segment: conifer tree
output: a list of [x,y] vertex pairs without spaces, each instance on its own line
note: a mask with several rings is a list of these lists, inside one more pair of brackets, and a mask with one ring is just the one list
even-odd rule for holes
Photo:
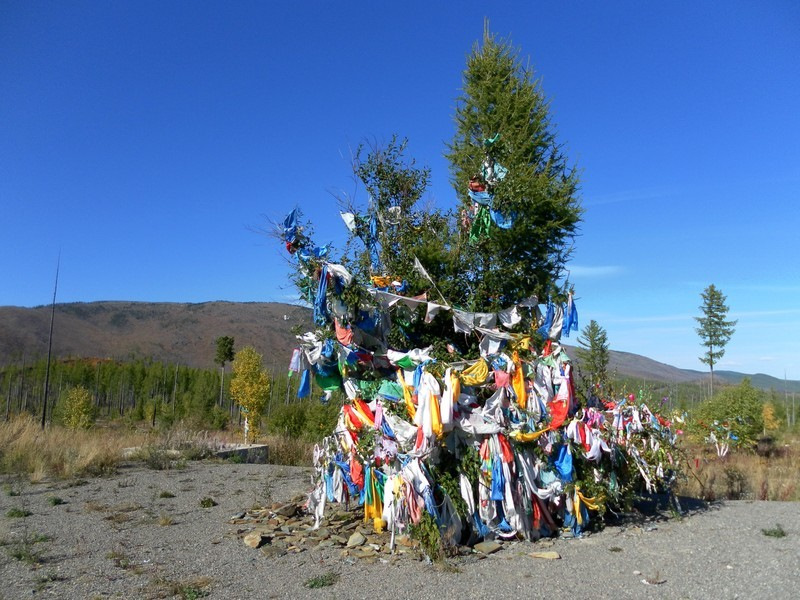
[[234,345],[235,341],[233,337],[229,336],[222,336],[215,339],[216,350],[214,362],[220,366],[220,386],[219,407],[223,406],[223,400],[225,364],[233,360],[234,356]]
[[727,297],[711,283],[701,294],[703,302],[700,308],[704,316],[694,318],[700,325],[695,329],[701,339],[701,345],[706,348],[704,355],[699,357],[700,361],[709,366],[711,382],[710,392],[713,397],[713,376],[714,366],[725,353],[725,347],[735,331],[736,320],[726,320],[729,308],[725,303]]
[[[530,66],[523,64],[516,49],[489,33],[487,24],[482,45],[476,44],[468,59],[463,78],[463,95],[457,100],[455,136],[449,146],[452,180],[461,204],[461,244],[454,250],[461,267],[450,282],[445,283],[453,300],[476,309],[494,309],[514,303],[534,294],[543,299],[553,292],[571,252],[571,243],[582,213],[577,197],[578,177],[575,168],[568,165],[549,115],[549,105]],[[485,194],[477,205],[468,190]]]
[[606,331],[595,320],[591,320],[589,324],[584,328],[578,340],[577,356],[585,369],[589,371],[592,385],[607,383],[607,369],[609,361],[609,346]]

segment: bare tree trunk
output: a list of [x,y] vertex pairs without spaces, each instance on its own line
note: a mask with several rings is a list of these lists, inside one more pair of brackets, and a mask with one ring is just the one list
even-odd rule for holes
[[173,420],[175,415],[176,401],[176,392],[177,388],[178,370],[179,367],[176,363],[175,369],[173,385],[172,398],[172,414]]
[[10,413],[10,406],[11,396],[12,378],[9,374],[8,383],[8,388],[6,400],[5,421],[8,422]]
[[99,361],[96,365],[95,374],[94,400],[94,404],[99,413],[100,404],[99,383]]
[[[25,356],[23,353],[21,376],[18,393],[17,400],[20,414],[26,410],[27,410],[27,401],[26,399],[23,407],[23,399],[25,380]],[[25,395],[25,399],[27,398]]]
[[220,388],[219,405],[221,409],[223,406],[223,401],[224,379],[224,362],[221,366],[221,373]]
[[51,314],[48,343],[48,350],[46,372],[42,407],[41,428],[44,429],[46,424],[46,416],[48,399],[49,387],[50,368],[52,351],[52,344],[56,297],[57,292],[58,278],[60,266],[60,252],[57,265]]
[[711,365],[710,370],[711,377],[710,378],[710,397],[713,398],[713,385],[714,381],[713,374],[713,365]]

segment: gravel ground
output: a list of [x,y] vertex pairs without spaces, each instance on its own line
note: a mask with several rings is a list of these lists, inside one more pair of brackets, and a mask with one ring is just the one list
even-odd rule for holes
[[[304,597],[337,599],[394,597],[417,598],[553,598],[796,598],[800,596],[800,505],[793,503],[740,501],[693,509],[681,520],[656,516],[614,527],[582,539],[505,544],[495,555],[461,557],[445,568],[408,558],[368,561],[342,556],[339,548],[318,548],[271,558],[243,544],[240,525],[229,524],[230,517],[253,506],[288,501],[310,488],[310,470],[277,466],[200,462],[181,470],[157,471],[127,465],[116,477],[90,480],[78,486],[55,481],[35,484],[6,478],[0,501],[0,600],[31,598],[208,598],[231,599]],[[331,573],[339,576],[333,585],[316,589],[305,587],[310,578]],[[562,559],[548,560],[529,556],[538,551],[556,551]],[[787,535],[781,539],[763,534],[779,524]],[[200,503],[206,497],[217,503],[205,509]],[[16,511],[30,512],[29,517],[12,516]]]

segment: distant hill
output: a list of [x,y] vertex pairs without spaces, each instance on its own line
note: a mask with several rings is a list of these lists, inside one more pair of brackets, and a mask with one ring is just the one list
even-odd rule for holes
[[[53,345],[53,355],[60,358],[77,357],[109,358],[122,360],[132,357],[145,357],[197,367],[214,367],[215,338],[222,336],[234,336],[236,349],[250,344],[264,355],[265,367],[277,370],[287,368],[295,341],[292,328],[299,325],[303,332],[311,327],[311,314],[307,308],[279,303],[210,302],[197,304],[130,302],[67,303],[56,305]],[[30,361],[46,356],[51,306],[42,306],[34,308],[0,307],[0,365]],[[618,374],[653,382],[689,383],[707,378],[706,372],[678,368],[629,352],[611,351],[609,370]],[[715,377],[727,383],[736,383],[750,376],[753,386],[784,391],[784,380],[761,374],[749,375],[728,371],[717,371]],[[788,391],[800,392],[800,381],[788,381],[786,387]],[[566,346],[570,355],[575,356],[574,347]]]
[[[263,355],[267,368],[287,368],[294,345],[293,325],[302,325],[304,332],[310,325],[310,312],[305,308],[288,304],[215,302],[201,303],[92,302],[56,304],[53,344],[53,355],[59,357],[91,357],[121,359],[133,357],[145,357],[197,367],[214,367],[215,339],[221,336],[234,336],[236,349],[252,344]],[[24,355],[28,361],[46,356],[51,307],[44,306],[34,308],[0,307],[0,364],[18,363]]]

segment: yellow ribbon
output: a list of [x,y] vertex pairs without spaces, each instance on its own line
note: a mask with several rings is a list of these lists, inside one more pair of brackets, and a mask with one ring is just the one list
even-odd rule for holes
[[377,287],[388,287],[392,284],[393,278],[388,276],[372,276],[371,279],[373,284]]
[[470,386],[481,385],[487,380],[489,371],[487,362],[481,357],[477,362],[461,372],[460,379],[463,385]]
[[512,386],[517,399],[517,403],[520,408],[525,409],[527,405],[527,395],[523,369],[522,364],[519,358],[518,351],[513,351],[512,360],[515,366],[514,373],[511,380]]
[[575,516],[578,524],[581,525],[583,521],[580,508],[582,502],[588,509],[596,511],[600,509],[602,498],[598,496],[599,497],[588,498],[581,493],[579,486],[575,485],[575,491],[574,504]]
[[518,442],[531,442],[536,440],[543,434],[550,430],[546,428],[541,430],[530,432],[523,433],[519,430],[512,431],[508,435],[513,439]]
[[397,369],[397,378],[403,390],[404,400],[407,410],[409,418],[413,421],[416,411],[416,407],[413,402],[411,395],[410,387],[405,384],[404,376],[402,369]]

